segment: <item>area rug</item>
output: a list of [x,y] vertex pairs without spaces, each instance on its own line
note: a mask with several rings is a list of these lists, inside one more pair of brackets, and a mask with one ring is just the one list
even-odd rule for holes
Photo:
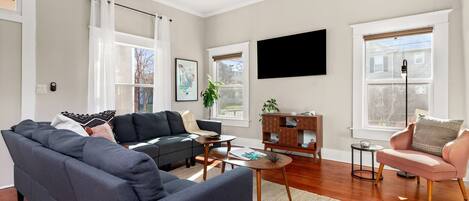
[[[288,197],[286,191],[285,186],[280,184],[275,183],[264,180],[262,180],[262,201],[288,201]],[[185,179],[200,183],[202,182],[203,172],[203,166],[197,163],[196,166],[192,166],[191,168],[186,168],[185,166],[172,170],[171,173],[177,176],[182,179]],[[309,192],[290,187],[292,198],[293,201],[338,201],[338,200],[324,196],[319,195]],[[216,176],[221,174],[220,168],[215,167],[215,163],[208,167],[208,173],[207,178],[209,179]],[[254,177],[253,184],[254,189],[253,200],[256,200],[256,185]],[[229,164],[226,168],[228,169]]]

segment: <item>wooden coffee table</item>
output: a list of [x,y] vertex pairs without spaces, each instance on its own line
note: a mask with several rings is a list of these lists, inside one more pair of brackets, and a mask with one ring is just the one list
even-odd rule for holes
[[[207,174],[208,159],[209,155],[209,150],[210,146],[216,143],[222,143],[226,142],[227,143],[227,147],[225,149],[231,150],[231,141],[232,141],[237,138],[235,136],[227,135],[219,135],[221,136],[217,139],[202,137],[202,136],[195,139],[198,143],[203,144],[204,148],[204,163],[203,180],[206,180]],[[222,168],[224,171],[225,164],[224,162]]]
[[[273,163],[265,157],[261,158],[257,160],[243,160],[233,157],[229,156],[229,149],[222,147],[211,149],[210,156],[216,159],[221,160],[226,163],[238,166],[247,167],[252,169],[256,171],[257,199],[259,201],[261,201],[261,171],[266,170],[281,169],[284,179],[285,185],[289,200],[291,201],[291,194],[289,188],[285,167],[292,162],[292,158],[288,156],[281,154],[275,153],[280,159],[275,163]],[[267,154],[273,153],[274,152],[256,150],[258,151]],[[232,149],[237,149],[236,147]]]

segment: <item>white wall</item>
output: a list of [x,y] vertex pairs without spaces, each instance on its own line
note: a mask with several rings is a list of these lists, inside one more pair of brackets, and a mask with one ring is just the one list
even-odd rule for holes
[[[58,85],[57,92],[52,92],[37,95],[37,120],[49,121],[58,113],[64,111],[86,113],[87,95],[88,57],[88,35],[90,0],[38,0],[37,14],[37,83],[42,84],[48,84],[55,81]],[[137,9],[168,16],[174,20],[171,24],[172,40],[172,51],[173,57],[195,60],[199,61],[199,79],[205,78],[203,69],[204,59],[203,51],[204,47],[204,23],[202,18],[159,4],[151,0],[117,0],[117,2]],[[116,31],[153,38],[153,17],[116,7]],[[192,102],[176,103],[173,97],[173,110],[180,110],[190,109],[201,117],[202,113],[201,102]],[[172,59],[172,74],[174,75],[174,59]],[[171,85],[172,90],[174,94],[174,85]],[[175,82],[173,75],[171,84]],[[202,89],[202,81],[198,87]]]
[[[245,138],[261,140],[261,126],[257,119],[260,110],[264,101],[270,97],[277,98],[281,110],[285,112],[301,112],[314,110],[324,115],[324,148],[331,150],[349,151],[350,144],[354,141],[348,128],[352,126],[352,30],[349,25],[353,24],[415,14],[451,8],[455,10],[450,15],[450,33],[449,100],[449,118],[465,118],[464,103],[464,72],[462,65],[461,6],[459,0],[372,0],[331,0],[327,1],[313,0],[296,0],[292,1],[276,0],[268,0],[244,8],[208,18],[206,22],[205,40],[207,48],[247,41],[251,41],[250,86],[251,121],[250,128],[224,127],[225,132]],[[256,41],[269,38],[327,28],[327,76],[316,76],[259,80],[257,78],[257,56]],[[386,146],[388,142],[376,142]]]
[[[0,20],[0,109],[1,113],[0,118],[0,130],[9,129],[10,126],[19,121],[21,109],[21,24],[13,22]],[[0,136],[0,188],[11,185],[13,182],[13,167],[11,159],[3,139]]]

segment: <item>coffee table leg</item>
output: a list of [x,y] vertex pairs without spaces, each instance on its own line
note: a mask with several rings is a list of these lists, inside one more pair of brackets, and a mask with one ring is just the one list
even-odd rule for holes
[[262,170],[258,169],[256,171],[256,178],[257,182],[256,180],[257,190],[257,201],[261,201],[261,171]]
[[203,179],[205,182],[207,175],[207,171],[208,161],[209,145],[210,144],[204,144],[204,164]]
[[287,179],[287,176],[285,167],[282,168],[282,172],[284,179],[285,185],[287,192],[289,200],[290,201],[292,201],[291,195]]

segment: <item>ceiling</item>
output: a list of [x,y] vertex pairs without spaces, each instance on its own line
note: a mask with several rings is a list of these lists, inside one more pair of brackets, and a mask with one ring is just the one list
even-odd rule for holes
[[252,4],[259,2],[264,0],[153,0],[155,1],[180,10],[202,17],[207,17],[215,15],[233,10],[239,8]]

